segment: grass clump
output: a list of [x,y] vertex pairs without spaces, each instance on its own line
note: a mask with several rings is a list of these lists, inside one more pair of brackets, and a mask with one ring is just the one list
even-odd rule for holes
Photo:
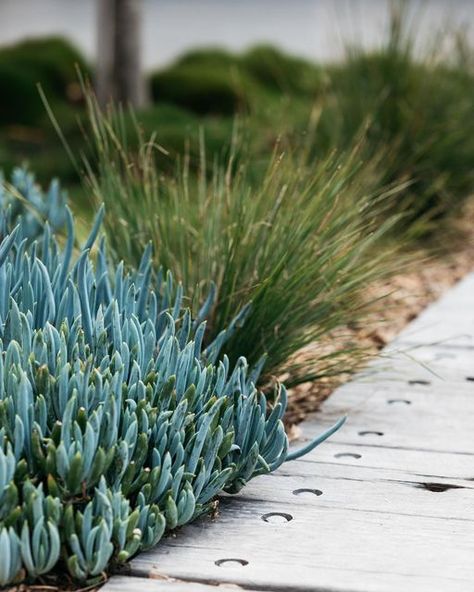
[[[116,112],[102,113],[91,97],[89,104],[97,151],[98,173],[89,170],[89,183],[96,199],[104,201],[107,207],[106,226],[112,248],[119,258],[136,265],[141,250],[151,239],[161,265],[172,270],[182,282],[196,311],[203,303],[210,288],[215,292],[208,323],[207,337],[213,339],[237,317],[244,326],[222,348],[232,361],[244,354],[252,365],[265,362],[265,375],[294,369],[292,357],[300,348],[363,315],[368,304],[361,295],[367,283],[389,271],[386,261],[386,251],[378,243],[393,220],[380,224],[381,212],[387,205],[382,192],[372,194],[376,176],[373,165],[361,165],[357,148],[349,154],[332,155],[309,167],[296,155],[276,153],[263,174],[255,174],[255,162],[249,170],[243,160],[231,156],[225,166],[209,167],[202,148],[200,173],[194,176],[186,160],[175,176],[161,176],[156,168],[154,142],[140,138],[137,152],[127,150],[129,139],[124,137],[121,114]],[[315,360],[316,370],[305,367],[292,372],[295,382],[333,371],[334,359]]]
[[[448,221],[472,192],[474,185],[472,162],[474,158],[474,75],[471,50],[460,33],[451,37],[434,32],[437,48],[420,47],[416,33],[422,14],[413,19],[408,6],[393,2],[387,37],[380,49],[368,51],[357,47],[349,48],[342,62],[321,67],[268,46],[255,47],[240,56],[217,50],[197,51],[186,55],[182,63],[197,73],[209,67],[224,77],[252,81],[240,86],[249,106],[248,124],[253,140],[252,148],[261,159],[268,154],[274,128],[292,136],[293,147],[307,143],[311,132],[307,127],[308,115],[315,107],[321,113],[317,132],[310,137],[315,160],[335,149],[345,151],[363,132],[365,137],[363,158],[368,161],[382,153],[386,155],[380,169],[380,184],[404,183],[408,186],[393,203],[394,211],[403,214],[403,230],[409,229],[414,238],[427,238],[444,218]],[[442,52],[447,42],[451,43],[450,50]]]

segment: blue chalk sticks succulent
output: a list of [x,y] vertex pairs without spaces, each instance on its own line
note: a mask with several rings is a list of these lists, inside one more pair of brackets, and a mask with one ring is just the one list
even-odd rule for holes
[[[98,576],[112,564],[124,562],[139,551],[155,545],[168,530],[172,530],[208,511],[220,491],[237,492],[254,476],[273,471],[283,463],[311,449],[339,427],[339,423],[298,453],[289,454],[282,418],[286,407],[286,389],[280,385],[272,407],[255,386],[258,370],[250,372],[242,357],[233,369],[225,356],[219,360],[219,349],[226,336],[225,332],[213,343],[203,348],[205,309],[197,320],[183,307],[183,293],[170,274],[154,273],[150,248],[145,251],[139,268],[131,272],[109,262],[103,239],[91,255],[91,249],[97,243],[103,211],[99,213],[83,249],[75,251],[74,220],[55,184],[44,201],[27,172],[15,171],[12,184],[51,224],[37,224],[28,207],[17,211],[5,189],[0,198],[5,207],[0,219],[0,483],[0,585],[48,573],[60,563],[79,581]],[[65,247],[59,245],[51,229],[65,228]],[[229,331],[240,325],[237,319]]]

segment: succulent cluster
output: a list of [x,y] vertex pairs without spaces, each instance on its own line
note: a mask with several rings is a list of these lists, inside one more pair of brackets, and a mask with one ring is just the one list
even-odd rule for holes
[[[181,526],[208,510],[219,491],[238,492],[251,477],[272,471],[288,459],[288,442],[281,419],[287,405],[284,386],[279,387],[272,409],[255,385],[258,369],[250,372],[243,357],[232,370],[226,357],[218,359],[226,331],[204,350],[203,345],[205,306],[196,320],[184,309],[182,289],[174,284],[172,276],[152,272],[151,248],[146,250],[138,270],[129,272],[121,264],[112,268],[102,239],[94,256],[90,252],[98,237],[103,212],[99,213],[85,245],[75,257],[74,219],[65,206],[66,244],[61,248],[46,223],[33,242],[23,215],[12,230],[13,213],[9,207],[0,218],[0,451],[0,586],[27,577],[34,579],[63,561],[73,578],[84,580],[100,574],[113,562],[123,562],[138,551],[155,545],[166,531]],[[312,448],[328,436],[332,429],[311,443]]]
[[36,182],[34,175],[25,168],[16,167],[12,172],[10,182],[6,181],[0,170],[0,209],[4,212],[9,209],[10,227],[13,220],[22,226],[21,234],[30,240],[34,239],[42,235],[44,227],[44,221],[47,220],[51,228],[55,231],[62,229],[66,221],[66,213],[67,197],[65,192],[60,187],[58,180],[54,179],[50,184],[48,190],[45,194]]

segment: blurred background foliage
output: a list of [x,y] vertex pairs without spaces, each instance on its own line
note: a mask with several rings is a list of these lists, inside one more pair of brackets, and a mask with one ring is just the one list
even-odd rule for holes
[[[163,173],[174,171],[177,157],[187,151],[192,167],[199,168],[200,130],[204,130],[207,155],[221,157],[230,153],[232,131],[238,118],[255,166],[263,170],[278,139],[286,138],[294,149],[302,146],[310,159],[323,158],[334,149],[346,149],[358,137],[365,137],[364,159],[369,159],[389,146],[383,167],[382,184],[411,180],[410,188],[399,196],[400,210],[406,212],[407,204],[412,208],[411,219],[413,233],[429,234],[431,222],[449,213],[471,192],[473,181],[474,133],[474,75],[470,50],[459,35],[452,51],[440,57],[435,50],[414,54],[416,32],[404,22],[403,11],[393,11],[390,32],[384,45],[374,52],[355,47],[348,48],[345,60],[334,64],[315,64],[266,45],[256,46],[239,55],[219,48],[198,49],[187,53],[170,66],[150,74],[148,80],[150,105],[133,116],[126,114],[123,124],[132,130],[137,119],[145,137],[152,135],[163,148],[158,164]],[[59,37],[25,41],[0,50],[0,159],[6,171],[20,162],[28,162],[44,183],[54,175],[73,185],[78,181],[77,173],[55,132],[35,86],[40,83],[67,141],[75,153],[91,150],[84,142],[85,102],[78,78],[77,69],[87,78],[93,78],[93,69],[73,46]]]

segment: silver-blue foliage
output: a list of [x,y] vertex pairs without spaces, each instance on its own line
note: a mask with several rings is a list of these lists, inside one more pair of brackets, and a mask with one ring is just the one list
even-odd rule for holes
[[[0,403],[0,585],[28,576],[32,579],[53,569],[59,560],[64,561],[73,577],[82,580],[101,574],[112,562],[123,562],[140,550],[156,544],[166,531],[180,526],[209,510],[219,491],[237,492],[254,476],[276,470],[288,457],[288,442],[281,419],[286,407],[286,390],[280,386],[271,410],[264,395],[254,387],[258,371],[250,372],[243,357],[233,369],[226,358],[218,359],[220,344],[227,338],[224,332],[215,343],[203,349],[204,324],[184,310],[182,289],[174,284],[172,276],[153,273],[150,248],[144,254],[139,270],[128,272],[122,264],[111,268],[103,239],[92,256],[91,250],[97,240],[102,214],[98,216],[86,244],[75,257],[74,220],[69,210],[65,208],[66,243],[62,249],[46,224],[40,234],[20,215],[13,230],[11,208],[0,219]],[[312,443],[311,448],[328,436],[328,432]],[[31,242],[31,230],[38,240]]]
[[36,181],[35,176],[25,168],[16,167],[11,174],[11,178],[7,182],[0,170],[0,209],[4,212],[9,210],[8,223],[17,222],[21,223],[23,235],[31,240],[43,234],[44,222],[47,220],[51,228],[55,231],[62,229],[66,221],[66,215],[67,195],[60,187],[59,183],[56,179],[51,182],[48,190],[44,193]]

